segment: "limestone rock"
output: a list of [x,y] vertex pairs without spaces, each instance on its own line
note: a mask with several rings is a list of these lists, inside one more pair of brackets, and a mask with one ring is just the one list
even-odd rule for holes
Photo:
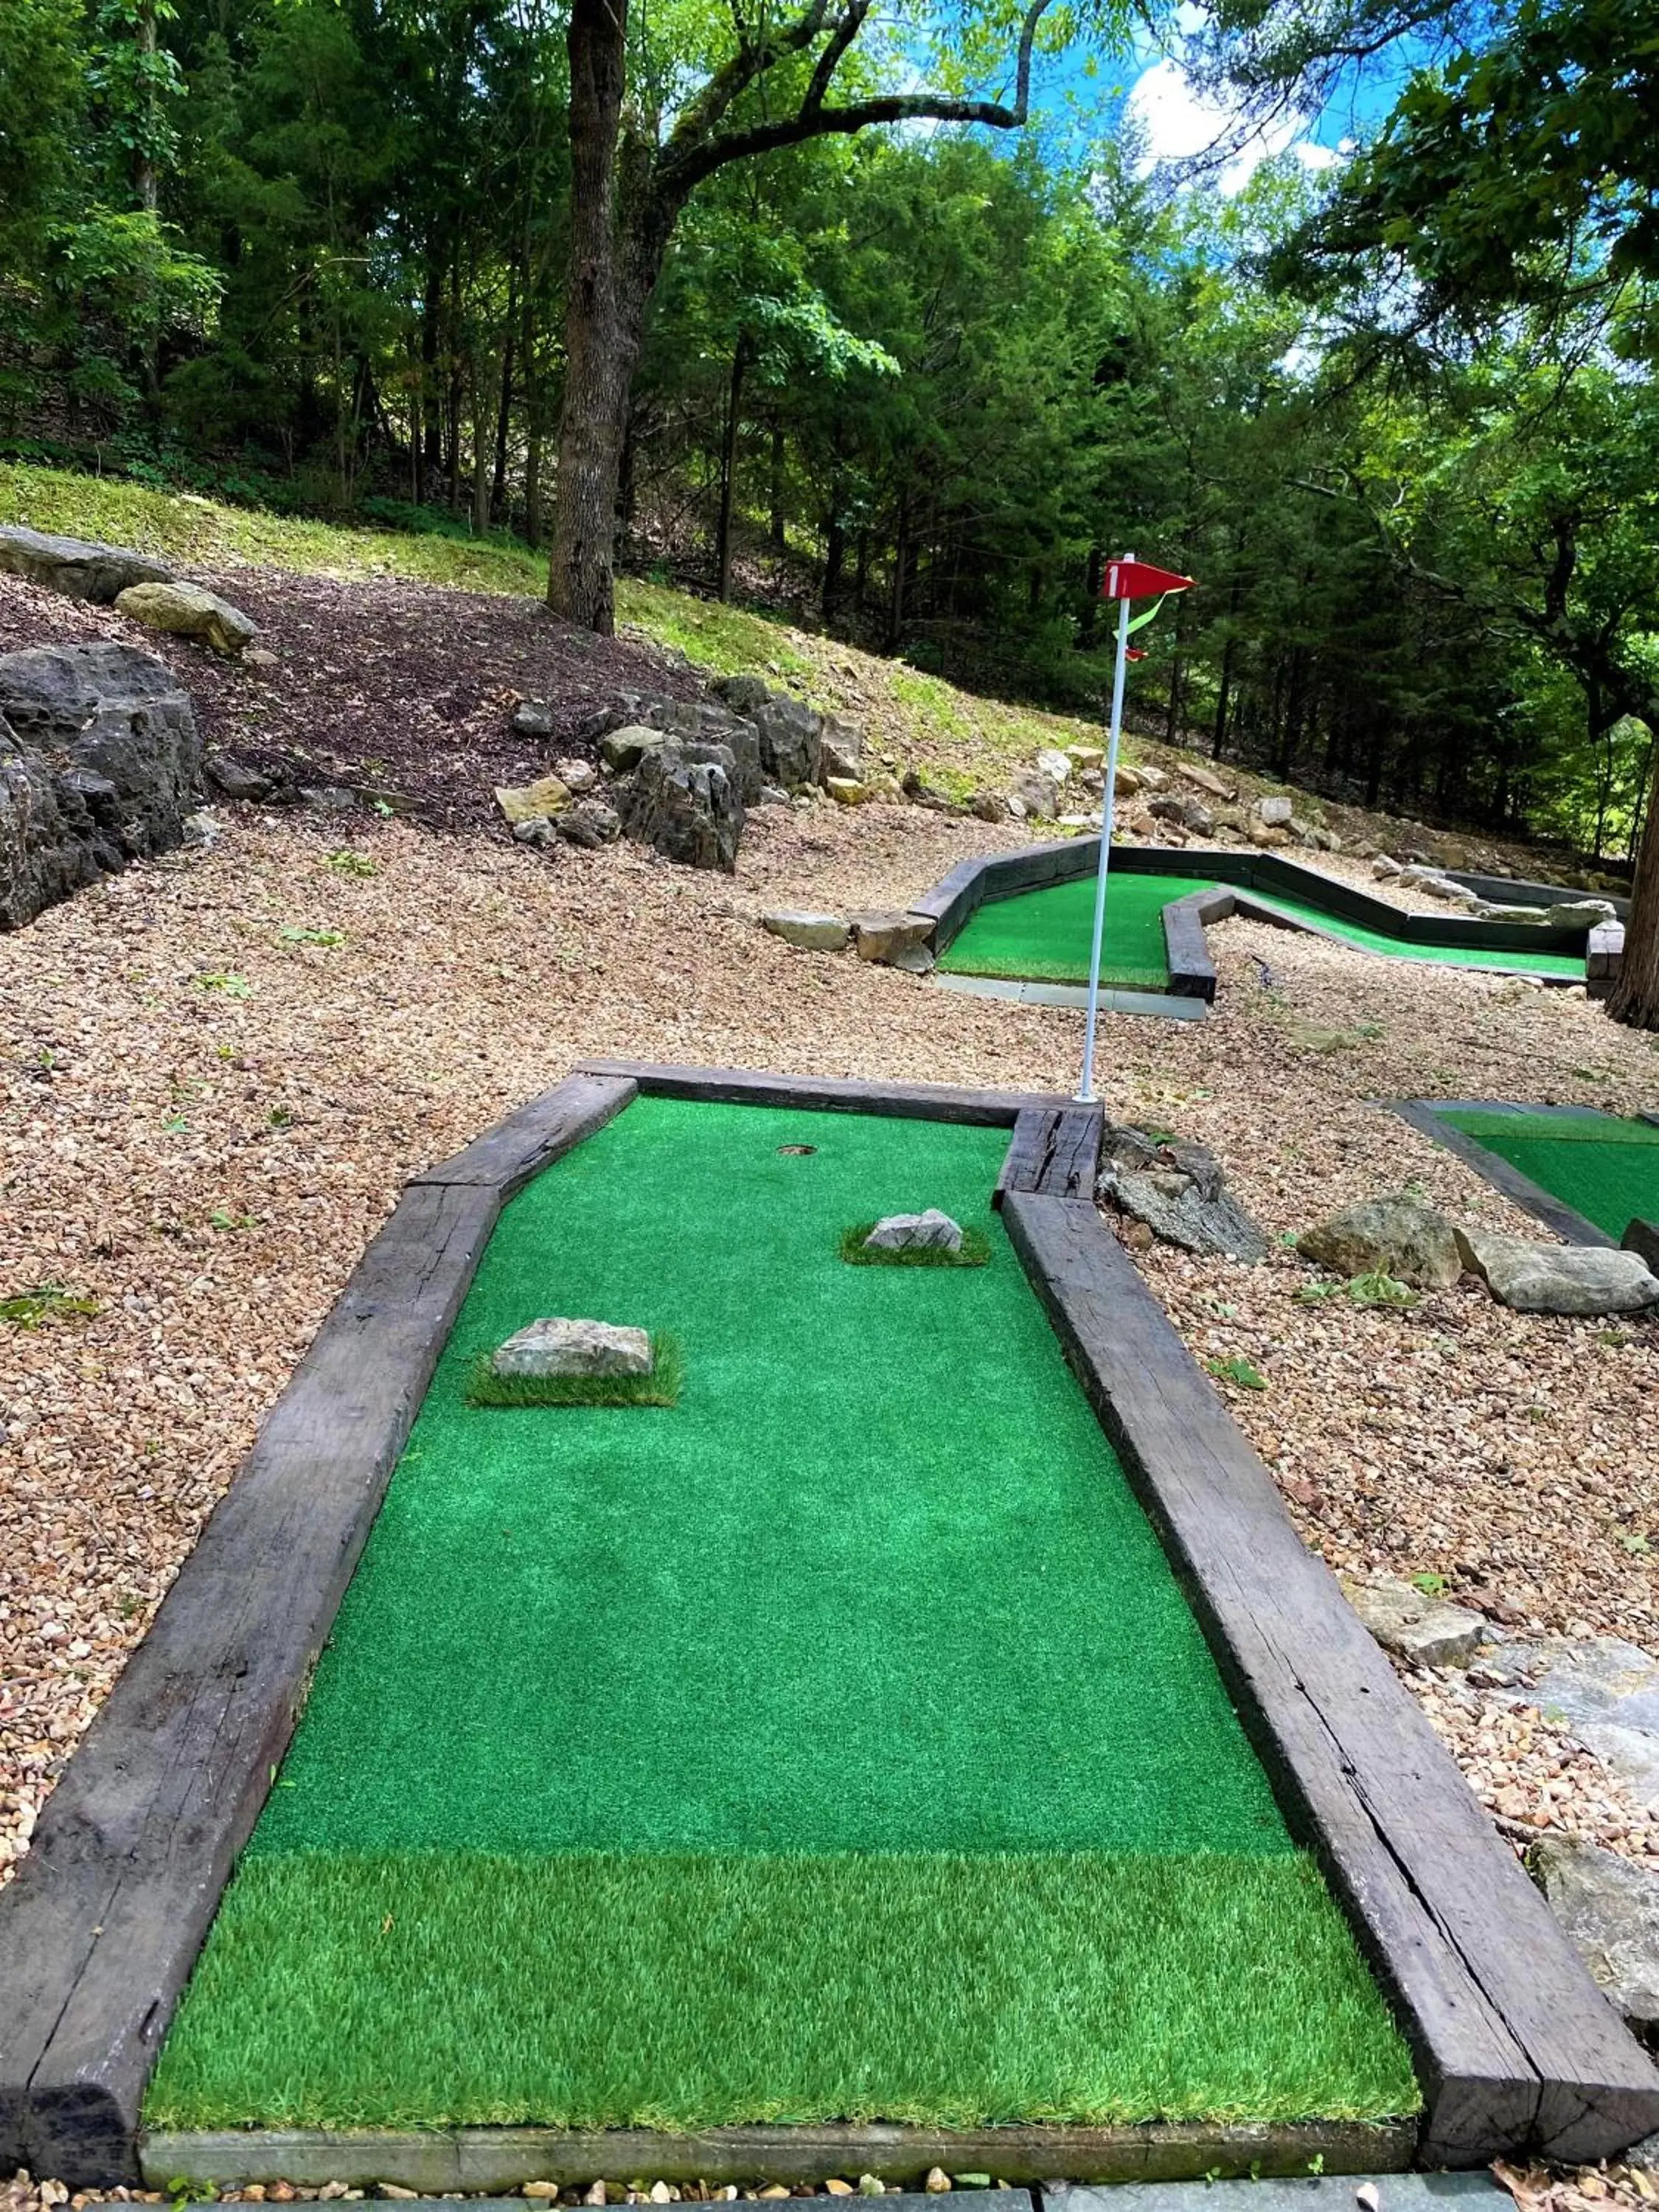
[[1054,778],[1036,769],[1027,769],[1019,772],[1013,780],[1012,795],[1023,809],[1025,816],[1051,820],[1058,814],[1060,802],[1060,786]]
[[865,1240],[865,1249],[895,1250],[925,1249],[959,1252],[963,1242],[962,1227],[940,1210],[930,1208],[919,1213],[889,1215],[878,1222]]
[[1502,1648],[1499,1689],[1505,1703],[1537,1705],[1551,1725],[1565,1729],[1625,1784],[1638,1802],[1650,1809],[1659,1808],[1659,1664],[1639,1647],[1620,1638],[1594,1637],[1586,1638],[1549,1638],[1534,1643],[1514,1641]]
[[1267,823],[1253,818],[1248,826],[1247,835],[1250,844],[1263,849],[1273,849],[1291,842],[1290,830],[1281,823]]
[[175,581],[153,580],[132,584],[120,592],[114,602],[116,611],[149,628],[192,639],[229,658],[241,653],[258,635],[257,625],[240,609],[204,588]]
[[589,796],[577,800],[568,810],[557,817],[555,825],[558,835],[566,842],[586,849],[594,849],[614,842],[621,836],[621,818],[616,809],[602,798]]
[[1116,798],[1122,799],[1138,796],[1146,787],[1143,772],[1127,763],[1120,763],[1114,777],[1114,791]]
[[901,956],[924,950],[933,925],[927,916],[911,915],[902,911],[877,909],[854,912],[847,918],[858,957],[867,962],[896,965]]
[[554,773],[573,795],[580,797],[594,791],[599,781],[598,772],[590,762],[579,758],[573,757],[561,760],[555,763]]
[[1009,807],[1007,799],[1000,794],[987,791],[979,791],[975,793],[969,802],[969,811],[975,818],[994,823],[1009,819]]
[[100,605],[112,604],[125,589],[141,583],[171,581],[174,572],[167,565],[125,549],[40,532],[18,526],[0,526],[0,569],[70,598]]
[[1341,1577],[1343,1593],[1364,1625],[1384,1648],[1419,1666],[1440,1667],[1466,1664],[1492,1633],[1486,1620],[1478,1613],[1429,1595],[1408,1582],[1389,1579],[1377,1585],[1359,1584]]
[[646,753],[659,747],[664,742],[663,733],[646,725],[635,723],[607,732],[600,739],[600,753],[605,766],[616,774],[626,774],[636,769]]
[[202,754],[191,706],[171,671],[155,657],[124,644],[100,641],[84,645],[38,647],[0,656],[0,928],[21,927],[46,906],[137,858],[179,847],[198,803]]
[[228,800],[255,804],[269,796],[274,786],[271,777],[228,754],[217,753],[209,756],[204,763],[204,773],[210,783]]
[[1437,1208],[1409,1193],[1401,1191],[1352,1204],[1298,1236],[1296,1247],[1304,1257],[1350,1279],[1382,1269],[1398,1279],[1420,1287],[1445,1288],[1457,1282],[1462,1267],[1457,1236],[1447,1218]]
[[1638,1311],[1659,1302],[1659,1280],[1636,1251],[1554,1244],[1484,1231],[1459,1229],[1455,1239],[1463,1261],[1498,1301],[1515,1310],[1570,1316],[1589,1316]]
[[555,822],[548,817],[537,817],[520,821],[513,825],[512,835],[516,842],[541,850],[551,850],[559,843],[559,832]]
[[1130,1124],[1107,1128],[1095,1194],[1164,1240],[1194,1253],[1229,1256],[1255,1263],[1267,1256],[1268,1241],[1225,1187],[1224,1171],[1213,1154],[1202,1146],[1178,1139],[1159,1141]]
[[1073,743],[1064,749],[1079,771],[1103,769],[1105,757],[1103,750],[1099,746],[1081,743]]
[[1036,756],[1034,765],[1037,772],[1047,775],[1058,786],[1063,787],[1070,780],[1074,764],[1068,753],[1054,748],[1048,748],[1039,751]]
[[1659,2023],[1659,1874],[1583,1838],[1563,1836],[1545,1838],[1533,1849],[1533,1864],[1550,1904],[1596,1983],[1633,2026],[1649,2029]]
[[1154,817],[1173,822],[1200,835],[1209,835],[1214,829],[1214,817],[1210,811],[1196,799],[1173,793],[1158,793],[1147,801],[1148,811]]
[[556,726],[553,711],[550,702],[526,698],[520,703],[511,717],[509,726],[514,734],[545,740],[554,735]]
[[817,783],[821,774],[823,718],[803,702],[785,695],[768,694],[763,702],[744,711],[744,717],[757,732],[759,767],[766,780],[788,787]]
[[507,823],[513,825],[551,817],[563,812],[571,804],[571,793],[560,778],[550,775],[524,787],[497,787],[493,793]]
[[643,1328],[617,1326],[587,1319],[544,1317],[534,1321],[507,1340],[492,1355],[491,1368],[499,1376],[532,1377],[588,1377],[649,1375],[653,1364],[649,1334]]
[[820,747],[820,779],[826,787],[833,781],[856,783],[860,781],[859,754],[842,748],[836,741],[825,738]]
[[1617,908],[1610,900],[1592,897],[1554,905],[1547,908],[1545,918],[1549,926],[1559,928],[1592,927],[1601,922],[1618,920]]
[[1253,810],[1255,819],[1263,825],[1269,827],[1286,827],[1293,818],[1294,803],[1290,796],[1278,794],[1266,794],[1257,799]]
[[1371,872],[1374,878],[1385,880],[1399,877],[1402,872],[1402,865],[1386,853],[1379,853],[1371,860]]
[[787,943],[803,949],[839,952],[849,944],[851,933],[847,924],[838,917],[830,915],[793,910],[774,910],[761,916],[763,927]]
[[1214,798],[1224,802],[1231,802],[1237,795],[1236,790],[1210,771],[1200,766],[1182,764],[1178,772],[1186,780]]
[[763,805],[787,807],[793,804],[790,793],[780,787],[766,784],[762,787],[757,803]]
[[858,779],[831,776],[825,780],[823,787],[829,796],[839,805],[847,807],[855,807],[865,804],[872,795],[868,787]]
[[745,816],[734,755],[725,746],[688,744],[665,738],[643,755],[623,806],[623,823],[629,837],[648,844],[683,865],[733,872]]
[[1164,771],[1148,763],[1137,763],[1133,771],[1139,779],[1140,788],[1154,792],[1166,788],[1170,779]]

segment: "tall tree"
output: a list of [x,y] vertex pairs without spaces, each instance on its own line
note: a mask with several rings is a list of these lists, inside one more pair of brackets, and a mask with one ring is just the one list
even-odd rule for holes
[[[1039,25],[1054,0],[1030,0],[1018,35],[1012,103],[937,92],[875,94],[831,104],[836,78],[868,22],[873,0],[812,0],[791,21],[735,12],[737,42],[678,106],[678,120],[659,142],[654,114],[629,97],[629,0],[572,0],[568,36],[570,84],[571,228],[566,313],[566,373],[560,433],[556,527],[548,588],[549,605],[565,619],[606,635],[613,629],[616,508],[629,396],[647,310],[678,217],[696,186],[723,167],[816,137],[903,121],[933,120],[1015,130],[1027,120],[1032,53]],[[781,97],[787,110],[779,117],[766,112]]]

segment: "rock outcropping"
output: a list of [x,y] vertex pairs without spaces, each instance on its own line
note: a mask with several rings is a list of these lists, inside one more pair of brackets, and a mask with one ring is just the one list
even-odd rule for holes
[[172,581],[174,572],[167,566],[128,550],[40,532],[19,526],[0,526],[0,568],[33,584],[86,602],[100,605],[112,604],[123,591],[140,584]]
[[202,750],[189,698],[165,664],[131,647],[101,641],[82,645],[34,648],[0,657],[0,928],[21,927],[45,908],[137,859],[177,847],[185,837],[185,819],[198,802]]

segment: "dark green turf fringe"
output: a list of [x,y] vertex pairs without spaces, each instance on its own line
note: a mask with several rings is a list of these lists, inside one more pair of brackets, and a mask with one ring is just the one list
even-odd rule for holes
[[1443,1119],[1618,1240],[1633,1218],[1659,1218],[1659,1126],[1589,1111],[1581,1115],[1498,1115],[1478,1109],[1442,1109]]
[[940,1247],[913,1247],[898,1249],[869,1249],[866,1241],[878,1224],[874,1220],[844,1229],[839,1242],[840,1258],[848,1265],[872,1267],[975,1267],[986,1265],[990,1256],[990,1244],[983,1231],[971,1226],[963,1226],[962,1245],[954,1251]]
[[369,1858],[304,1855],[251,1859],[234,1885],[154,2079],[145,2117],[149,2127],[502,2124],[697,2129],[750,2122],[875,2120],[964,2126],[1024,2119],[1107,2124],[1157,2119],[1382,2118],[1413,2111],[1418,2097],[1407,2057],[1334,1905],[1303,1856],[568,1856],[516,1861],[463,1854]]
[[684,1369],[683,1349],[672,1335],[652,1334],[653,1368],[649,1374],[581,1376],[534,1376],[496,1374],[492,1364],[494,1352],[489,1347],[477,1352],[466,1386],[466,1404],[477,1408],[599,1407],[672,1407],[678,1402]]

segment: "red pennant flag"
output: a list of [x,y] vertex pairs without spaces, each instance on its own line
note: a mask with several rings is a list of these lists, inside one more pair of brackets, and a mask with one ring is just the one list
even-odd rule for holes
[[1109,562],[1102,587],[1101,598],[1109,600],[1131,599],[1192,588],[1194,580],[1138,561],[1124,559]]

